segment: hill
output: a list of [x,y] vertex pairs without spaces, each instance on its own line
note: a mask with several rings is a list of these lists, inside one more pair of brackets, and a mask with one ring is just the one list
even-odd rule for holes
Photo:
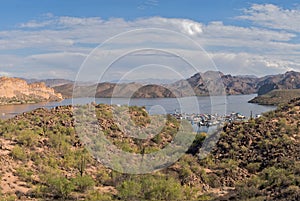
[[265,94],[261,95],[258,96],[249,101],[251,103],[255,103],[263,105],[274,105],[285,104],[289,102],[291,100],[295,98],[300,97],[300,89],[275,89]]
[[298,72],[293,71],[289,71],[283,74],[274,75],[270,76],[266,76],[259,79],[258,86],[258,95],[262,95],[267,93],[275,89],[299,89],[300,87],[300,73]]
[[[288,104],[265,114],[261,117],[244,122],[234,122],[223,126],[220,133],[208,135],[204,133],[197,134],[193,143],[184,156],[169,167],[149,174],[141,175],[123,174],[105,167],[91,156],[84,147],[84,143],[78,137],[74,128],[73,107],[67,106],[50,109],[39,109],[19,115],[11,119],[0,122],[0,143],[1,187],[2,199],[34,200],[38,199],[45,200],[172,200],[300,200],[300,163],[299,158],[300,144],[299,131],[300,107],[300,99],[294,99]],[[170,115],[157,136],[155,130],[162,121],[158,119],[152,128],[150,118],[144,108],[134,106],[129,108],[101,104],[95,106],[97,122],[107,139],[121,150],[131,153],[153,153],[170,144],[179,128],[179,122]],[[133,133],[129,136],[126,130],[131,128],[149,129],[148,137],[140,139],[133,138]],[[207,146],[213,146],[211,153],[203,159],[198,150],[205,141]],[[124,119],[125,124],[119,125],[114,122],[113,111],[119,118],[125,118],[123,111],[129,111],[129,118],[134,122]],[[95,142],[101,138],[94,137]]]

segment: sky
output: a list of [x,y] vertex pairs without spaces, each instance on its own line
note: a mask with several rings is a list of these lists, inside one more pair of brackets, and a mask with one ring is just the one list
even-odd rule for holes
[[185,1],[153,0],[113,0],[107,1],[93,0],[2,0],[0,8],[0,76],[7,76],[43,79],[48,78],[62,78],[74,80],[79,77],[84,80],[100,80],[104,81],[119,80],[131,80],[144,78],[161,79],[176,79],[188,77],[199,71],[218,70],[226,74],[263,76],[270,74],[283,73],[290,70],[300,71],[300,4],[295,0],[271,0],[267,1],[259,0],[250,1],[232,0],[189,0]]

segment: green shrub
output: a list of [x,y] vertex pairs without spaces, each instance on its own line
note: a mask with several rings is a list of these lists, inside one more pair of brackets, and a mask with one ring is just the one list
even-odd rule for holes
[[141,176],[130,179],[123,182],[117,186],[117,190],[119,191],[119,195],[118,195],[121,200],[170,200],[174,201],[179,200],[184,200],[185,190],[181,185],[179,181],[171,177],[169,178],[159,176],[145,175],[146,176]]
[[38,140],[38,135],[37,135],[31,130],[23,130],[25,131],[21,131],[19,135],[17,137],[18,142],[26,146],[31,147],[35,146],[37,144]]
[[20,167],[16,169],[16,173],[19,177],[25,181],[30,182],[32,181],[32,178],[33,172],[24,168],[25,167]]
[[260,167],[261,163],[249,163],[246,167],[246,168],[250,173],[254,173],[258,171]]
[[142,186],[140,182],[133,180],[128,180],[130,181],[125,181],[119,186],[117,188],[119,192],[118,197],[119,195],[122,200],[137,200],[143,196],[142,193]]
[[54,195],[52,196],[57,196],[63,198],[68,198],[70,194],[75,188],[74,184],[69,180],[63,176],[57,175],[59,176],[52,175],[48,175],[46,182],[47,186],[46,191],[52,194]]
[[108,193],[102,193],[98,191],[94,190],[92,191],[90,191],[85,200],[86,201],[111,201],[113,200],[112,196],[114,196]]
[[73,182],[73,183],[78,191],[82,192],[86,192],[85,191],[92,188],[95,184],[95,183],[92,177],[88,175],[81,176],[79,175],[71,181]]
[[23,148],[18,145],[16,145],[12,150],[12,152],[11,153],[13,158],[24,161],[27,159],[27,155],[24,150]]

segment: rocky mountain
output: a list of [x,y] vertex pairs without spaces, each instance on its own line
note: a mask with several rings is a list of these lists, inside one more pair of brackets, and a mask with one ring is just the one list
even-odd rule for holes
[[46,86],[43,82],[28,84],[25,80],[19,78],[15,78],[1,77],[0,80],[0,104],[9,104],[28,103],[32,103],[44,101],[53,101],[62,100],[62,96],[60,93],[56,93],[53,88],[50,88]]
[[219,90],[223,88],[224,88],[226,94],[234,95],[235,94],[248,94],[255,93],[256,91],[256,84],[255,82],[257,78],[247,77],[235,76],[229,75],[231,74],[225,75],[220,72],[212,71],[208,71],[204,73],[198,73],[186,80],[195,91],[197,96],[198,95],[209,95],[209,92],[215,94],[222,94],[222,90],[221,92],[216,91],[217,89]]
[[[258,78],[254,76],[235,76],[228,74],[226,75],[218,71],[208,71],[204,73],[197,73],[187,79],[178,81],[168,84],[163,84],[159,85],[155,84],[129,83],[123,83],[119,84],[106,82],[97,84],[97,90],[95,90],[95,85],[88,86],[83,84],[80,88],[82,89],[82,96],[101,97],[111,97],[113,93],[115,97],[130,97],[134,94],[135,99],[145,97],[150,98],[179,97],[190,96],[225,95],[250,94],[257,93],[261,95],[275,89],[295,89],[300,88],[300,73],[293,71],[286,72],[285,74],[271,75]],[[71,83],[66,84],[54,87],[55,91],[62,94],[65,97],[71,97],[73,92],[73,84]]]
[[[186,80],[195,91],[197,96],[198,95],[208,94],[208,90],[210,83],[213,86],[220,87],[224,86],[226,93],[230,95],[239,94],[250,94],[257,93],[260,95],[264,94],[272,90],[277,89],[296,89],[300,88],[300,73],[293,71],[289,71],[283,74],[274,75],[270,75],[258,78],[254,76],[233,76],[229,74],[225,76],[223,73],[214,71],[210,71],[203,73],[198,73],[194,75],[190,78]],[[215,80],[216,83],[211,83],[211,80]],[[218,82],[220,82],[220,86],[218,86]],[[210,91],[214,91],[213,87]],[[174,87],[176,88],[177,81]]]
[[257,87],[258,91],[258,95],[262,95],[267,93],[275,89],[299,89],[300,87],[300,73],[298,72],[293,71],[289,71],[283,74],[282,74],[267,76],[263,77],[258,79]]

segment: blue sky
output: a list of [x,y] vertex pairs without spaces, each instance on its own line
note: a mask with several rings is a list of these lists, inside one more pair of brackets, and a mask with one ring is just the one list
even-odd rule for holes
[[131,20],[141,17],[159,16],[169,18],[187,18],[207,23],[207,22],[221,20],[225,22],[235,23],[231,18],[240,14],[240,10],[254,3],[260,4],[268,3],[277,5],[284,8],[289,8],[297,6],[297,1],[293,0],[281,1],[283,0],[272,0],[268,1],[260,0],[251,1],[231,0],[194,0],[180,1],[176,0],[172,1],[167,0],[163,1],[153,0],[105,0],[107,1],[99,0],[28,0],[24,1],[20,0],[7,0],[1,2],[0,15],[0,24],[2,28],[12,28],[17,24],[26,21],[34,20],[40,18],[47,13],[51,13],[57,16],[95,17],[93,16],[98,16],[104,19],[108,19],[113,17]]
[[[94,0],[11,0],[9,1],[1,1],[0,14],[0,75],[41,78],[52,77],[74,79],[81,65],[93,49],[106,40],[123,32],[143,28],[161,28],[180,33],[189,37],[205,49],[219,70],[225,73],[238,74],[254,74],[259,76],[276,73],[280,73],[290,70],[300,70],[300,41],[299,37],[300,27],[300,5],[295,1],[270,0],[266,1],[260,0],[252,1],[230,0],[194,0],[180,1],[138,0],[112,0],[108,1]],[[115,72],[109,76],[113,81],[130,70],[129,63],[131,67],[135,65],[130,56],[126,59],[120,60],[119,65],[115,65]],[[167,62],[184,77],[190,76],[194,71],[176,65],[178,61],[174,63],[174,59]],[[110,46],[110,51],[115,50],[124,46],[123,42],[114,41]],[[177,44],[182,40],[174,38],[176,45],[169,47],[170,51],[184,46]],[[206,63],[199,62],[199,71],[209,70]],[[184,52],[190,55],[200,55],[195,51]],[[135,40],[147,40],[144,34]],[[155,72],[147,74],[151,77],[156,76]],[[135,56],[136,61],[145,57],[138,58]],[[152,57],[149,62],[156,59]],[[163,43],[163,38],[158,42]],[[165,58],[162,63],[166,64]]]

